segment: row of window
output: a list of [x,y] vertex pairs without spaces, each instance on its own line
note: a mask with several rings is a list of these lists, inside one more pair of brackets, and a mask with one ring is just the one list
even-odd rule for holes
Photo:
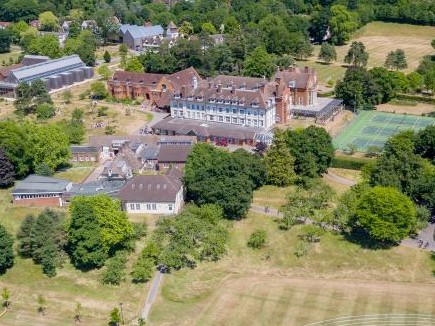
[[[145,206],[147,211],[156,210],[157,210],[157,205],[154,203],[141,204],[139,203],[130,203],[129,206],[130,210],[141,210],[141,205],[143,205]],[[168,208],[169,210],[173,210],[173,204],[168,204]]]
[[[249,110],[245,109],[229,108],[225,108],[213,106],[208,105],[207,107],[206,105],[207,112],[215,112],[224,113],[224,112],[228,114],[232,113],[233,114],[239,114],[244,115],[245,113],[248,115],[258,115],[263,116],[264,112],[260,110]],[[199,110],[200,111],[205,111],[205,106],[203,105],[189,104],[189,103],[185,105],[187,109]],[[174,103],[176,104],[171,107],[182,109],[184,104],[180,103]]]
[[79,162],[88,161],[92,161],[92,162],[96,161],[96,160],[95,156],[90,156],[92,157],[86,156],[87,157],[79,156],[79,157],[78,161],[76,156],[73,157],[73,162],[81,161]]
[[[187,118],[195,119],[199,119],[216,122],[222,122],[243,125],[254,126],[258,126],[263,127],[264,125],[264,120],[250,119],[241,118],[224,116],[206,115],[203,113],[196,112],[192,112],[188,111],[187,114]],[[179,111],[173,110],[173,116],[183,117],[183,115],[182,111]]]
[[59,197],[59,195],[57,194],[37,194],[33,195],[16,195],[15,198],[18,199],[29,199],[42,198],[46,198]]

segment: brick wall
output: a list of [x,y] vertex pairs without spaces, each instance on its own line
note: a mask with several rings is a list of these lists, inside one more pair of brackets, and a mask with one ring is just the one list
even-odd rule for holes
[[19,200],[13,199],[13,203],[17,205],[24,206],[36,206],[40,207],[53,206],[61,206],[60,203],[61,198],[57,197],[51,197],[47,198],[38,198],[18,199]]

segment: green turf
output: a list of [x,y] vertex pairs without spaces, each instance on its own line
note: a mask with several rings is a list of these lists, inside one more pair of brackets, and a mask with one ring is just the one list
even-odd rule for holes
[[344,129],[334,140],[334,145],[337,149],[344,150],[348,149],[350,144],[356,145],[358,151],[365,152],[371,146],[383,147],[388,138],[402,131],[411,129],[417,131],[427,126],[435,123],[435,118],[396,114],[372,111],[361,111],[355,120]]

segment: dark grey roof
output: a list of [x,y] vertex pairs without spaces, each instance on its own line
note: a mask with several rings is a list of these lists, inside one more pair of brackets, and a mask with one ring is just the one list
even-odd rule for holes
[[119,193],[119,198],[125,202],[148,202],[152,203],[161,202],[175,202],[177,194],[182,187],[181,181],[177,178],[161,175],[142,175],[133,177],[121,190]]
[[137,154],[137,157],[149,160],[157,160],[159,149],[158,147],[150,147],[142,150]]
[[124,34],[128,33],[135,39],[145,38],[154,36],[163,35],[164,31],[161,25],[147,26],[139,26],[131,25],[133,26],[128,26],[124,33]]
[[30,175],[18,183],[12,192],[12,194],[25,194],[48,193],[62,193],[66,191],[71,183],[71,181],[62,179],[58,179],[49,177],[34,175]]
[[68,192],[67,195],[72,196],[72,197],[81,195],[85,196],[89,196],[101,194],[116,195],[119,191],[125,184],[125,181],[119,180],[96,180],[98,181],[93,181],[85,183],[78,184],[74,184]]
[[93,146],[89,146],[83,145],[84,146],[75,145],[74,146],[70,146],[71,153],[98,153],[98,149],[97,148]]

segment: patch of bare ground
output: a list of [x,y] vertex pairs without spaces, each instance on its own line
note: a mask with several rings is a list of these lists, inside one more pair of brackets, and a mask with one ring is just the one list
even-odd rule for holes
[[392,113],[403,114],[420,115],[429,113],[435,111],[435,105],[427,103],[415,103],[415,105],[399,105],[395,104],[385,103],[386,104],[377,105],[376,109],[379,111],[388,112]]

